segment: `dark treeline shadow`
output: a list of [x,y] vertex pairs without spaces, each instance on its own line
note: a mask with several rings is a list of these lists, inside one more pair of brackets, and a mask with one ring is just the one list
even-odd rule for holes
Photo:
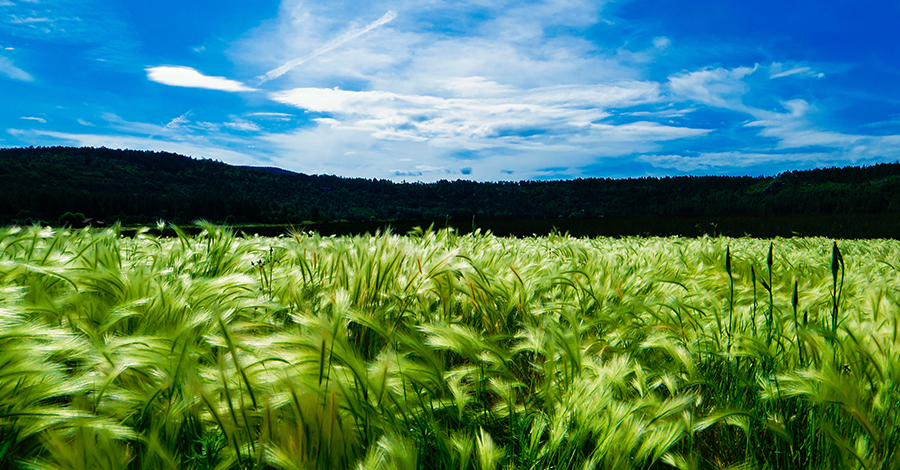
[[[235,226],[231,228],[238,234],[269,236],[285,235],[298,231],[318,233],[323,236],[351,236],[389,232],[404,235],[417,230],[438,230],[449,228],[462,235],[477,230],[483,233],[489,232],[497,236],[512,237],[545,236],[554,233],[567,234],[574,237],[678,236],[687,237],[716,236],[769,238],[780,237],[821,237],[843,239],[900,239],[900,214],[802,214],[798,215],[768,215],[746,216],[731,215],[709,216],[625,216],[585,218],[562,218],[546,220],[484,219],[467,220],[409,220],[386,222],[347,222],[292,225],[261,225]],[[170,227],[162,231],[150,230],[155,234],[168,237],[177,235]],[[181,227],[187,234],[197,234],[201,230],[198,226],[188,225]],[[126,236],[133,236],[135,229],[127,228],[121,232]]]

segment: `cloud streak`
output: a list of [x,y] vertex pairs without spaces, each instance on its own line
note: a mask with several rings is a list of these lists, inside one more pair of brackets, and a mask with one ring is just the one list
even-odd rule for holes
[[277,78],[283,75],[292,69],[312,59],[328,52],[366,33],[395,19],[397,15],[393,10],[388,10],[382,17],[362,28],[350,30],[316,50],[307,56],[289,61],[281,66],[271,70],[262,76],[257,77],[258,85]]
[[654,167],[675,169],[682,172],[709,171],[720,171],[727,168],[748,168],[774,164],[799,164],[806,166],[824,161],[827,162],[835,157],[826,153],[757,153],[733,151],[731,152],[705,152],[695,156],[671,155],[642,155],[636,160],[648,163]]
[[29,82],[34,81],[34,78],[29,74],[23,70],[15,66],[11,60],[4,56],[0,56],[0,75],[4,75],[10,79]]
[[792,68],[788,70],[783,70],[783,64],[775,62],[769,68],[770,79],[781,78],[796,75],[800,77],[811,78],[816,78],[820,79],[825,77],[824,73],[820,73],[813,70],[808,66],[800,66]]
[[171,86],[206,89],[230,92],[244,92],[257,91],[253,88],[249,87],[240,82],[222,77],[210,76],[204,75],[191,67],[179,66],[160,66],[146,68],[148,79],[155,82]]

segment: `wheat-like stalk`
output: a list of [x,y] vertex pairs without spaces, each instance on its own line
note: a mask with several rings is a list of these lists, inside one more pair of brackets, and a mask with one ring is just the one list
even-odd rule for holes
[[115,227],[104,231],[6,227],[0,236],[0,468],[261,468],[729,468],[900,468],[900,378],[898,330],[900,292],[895,283],[900,243],[887,240],[833,242],[825,239],[627,238],[578,239],[562,234],[509,240],[478,231],[462,237],[448,230],[327,238],[299,231],[280,238],[255,237],[199,221],[200,235],[159,238],[147,230],[125,239]]

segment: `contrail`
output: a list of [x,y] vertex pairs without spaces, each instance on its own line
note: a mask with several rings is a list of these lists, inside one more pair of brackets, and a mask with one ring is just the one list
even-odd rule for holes
[[190,110],[178,117],[172,120],[163,127],[163,129],[172,129],[178,126],[183,123],[188,121],[187,116],[191,115],[191,110]]
[[148,138],[153,138],[168,130],[174,129],[184,122],[188,122],[187,117],[192,114],[192,109],[179,116],[173,119],[166,124],[155,132],[148,136]]
[[351,30],[338,37],[305,57],[294,59],[277,68],[276,68],[257,78],[259,84],[279,77],[295,67],[300,65],[316,57],[332,50],[351,40],[356,38],[372,30],[393,20],[398,15],[392,10],[390,10],[377,20],[362,28]]

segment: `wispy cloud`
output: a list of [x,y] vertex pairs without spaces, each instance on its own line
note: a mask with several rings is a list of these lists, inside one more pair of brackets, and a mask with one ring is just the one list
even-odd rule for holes
[[252,117],[264,120],[282,121],[286,122],[291,120],[295,115],[285,113],[271,112],[255,112],[246,114],[245,116]]
[[730,70],[724,68],[706,69],[698,71],[673,75],[669,77],[669,86],[675,95],[683,97],[689,100],[712,106],[741,111],[750,111],[748,107],[743,104],[741,100],[742,96],[749,91],[749,87],[742,79],[755,72],[758,67],[753,67],[738,67]]
[[189,122],[188,116],[190,115],[190,111],[189,111],[171,120],[163,126],[162,130],[165,131],[176,129],[180,127],[181,125]]
[[591,124],[592,130],[598,133],[597,137],[602,141],[621,142],[658,142],[700,136],[709,133],[711,129],[700,129],[663,125],[655,122],[642,121],[633,123],[619,125]]
[[759,135],[765,137],[771,137],[777,139],[776,149],[788,149],[812,147],[822,147],[847,149],[868,136],[849,134],[833,131],[818,129],[806,119],[784,118],[773,117],[772,119],[754,121],[744,125],[748,127],[757,127],[761,128]]
[[798,164],[805,167],[822,162],[834,161],[834,155],[826,153],[759,153],[736,151],[729,152],[705,152],[695,156],[671,155],[641,155],[636,160],[648,163],[654,167],[673,169],[684,172],[720,172],[728,169],[760,167],[766,165],[777,164],[781,167],[798,166]]
[[676,108],[666,108],[653,111],[624,111],[619,114],[629,116],[641,116],[663,118],[673,118],[682,117],[692,112],[696,111],[696,108]]
[[795,75],[800,77],[813,78],[824,78],[825,74],[812,70],[812,68],[808,66],[802,66],[791,68],[787,70],[784,70],[784,64],[777,62],[770,65],[769,70],[769,78],[772,79],[781,78]]
[[749,168],[767,168],[770,174],[788,170],[829,166],[841,166],[851,164],[869,164],[900,159],[900,135],[871,135],[853,134],[821,128],[813,123],[810,116],[817,109],[804,100],[796,99],[781,102],[785,112],[768,111],[752,108],[746,109],[758,119],[743,124],[742,127],[749,129],[759,128],[758,136],[775,140],[774,145],[762,152],[745,150],[714,152],[701,152],[696,155],[666,154],[654,154],[642,155],[636,159],[658,168],[669,168],[684,172],[726,172],[730,170]]
[[0,17],[0,25],[5,35],[27,39],[34,47],[44,48],[39,44],[45,42],[57,45],[63,44],[79,46],[69,51],[79,55],[84,54],[91,59],[120,64],[129,60],[139,44],[132,35],[132,30],[118,14],[119,9],[108,8],[107,4],[101,0],[4,1],[5,14]]
[[51,18],[41,17],[20,17],[16,15],[9,15],[8,23],[13,24],[23,24],[46,23],[50,23],[53,21]]
[[42,123],[46,123],[46,120],[42,118],[38,117],[24,116],[19,118],[23,120],[27,120],[36,121]]
[[770,78],[779,78],[788,76],[802,73],[806,73],[810,71],[810,67],[800,67],[794,69],[770,75]]
[[661,36],[653,39],[653,44],[657,49],[664,50],[668,48],[671,44],[671,40],[665,36]]
[[[721,68],[703,70],[669,77],[670,87],[675,94],[706,105],[746,113],[753,117],[752,121],[742,124],[743,128],[760,128],[758,136],[776,139],[774,148],[780,150],[810,148],[830,148],[843,155],[856,143],[867,139],[867,136],[850,134],[821,129],[812,122],[809,116],[815,112],[815,107],[803,99],[781,101],[784,112],[749,106],[743,103],[742,97],[752,91],[745,79],[760,67],[752,67],[740,67],[729,70]],[[797,67],[769,76],[773,78],[815,73],[808,67]],[[770,71],[779,71],[783,67],[777,63],[769,67]],[[760,155],[752,152],[749,155]]]
[[[201,14],[195,9],[172,11],[192,28],[173,29],[169,16],[144,7],[104,8],[102,0],[1,0],[0,28],[7,38],[0,47],[0,80],[36,81],[16,88],[24,92],[3,126],[70,130],[58,126],[75,125],[85,134],[19,132],[16,144],[65,141],[78,144],[160,149],[280,166],[297,171],[383,178],[426,180],[453,177],[480,179],[551,178],[606,175],[751,172],[763,168],[884,161],[900,154],[900,135],[896,124],[893,85],[863,95],[849,85],[873,68],[852,59],[835,59],[787,30],[788,41],[731,40],[727,33],[713,45],[661,18],[615,17],[607,1],[577,0],[422,2],[410,0],[353,3],[280,0],[276,18],[267,18],[268,9],[245,7],[222,11],[221,19],[234,26],[226,29],[186,17]],[[207,100],[214,96],[191,95],[191,102],[163,87],[139,88],[120,73],[144,69],[148,80],[171,86],[243,93],[242,99]],[[80,67],[77,75],[42,72],[36,79],[21,69],[55,54],[69,54],[67,66]],[[116,101],[63,102],[64,90],[80,90],[72,96],[114,97],[130,104],[112,114]],[[866,109],[857,99],[879,103],[867,136]],[[882,76],[869,75],[870,90],[889,82],[891,72],[883,67]],[[20,115],[39,116],[50,124],[20,121]],[[166,41],[149,40],[161,31],[173,31]],[[779,57],[780,62],[762,63],[764,57]],[[866,50],[887,65],[890,59]],[[44,98],[67,108],[53,109]],[[700,23],[710,18],[695,10]],[[140,17],[140,29],[128,23]]]
[[[631,82],[619,85],[569,86],[499,92],[477,98],[447,98],[431,95],[411,95],[376,91],[362,92],[335,89],[301,88],[270,94],[273,100],[317,113],[330,114],[334,120],[329,124],[373,132],[374,137],[390,140],[428,141],[431,145],[473,147],[523,145],[537,138],[552,140],[553,136],[571,135],[593,131],[608,132],[610,126],[593,125],[608,116],[607,107],[628,106],[657,100],[658,88],[652,83]],[[656,129],[648,125],[645,130],[650,135]]]
[[284,149],[316,147],[317,160],[301,159],[308,171],[330,168],[349,174],[400,179],[432,180],[453,175],[484,179],[508,179],[512,167],[520,178],[553,176],[541,169],[546,168],[548,159],[568,162],[569,174],[580,174],[578,168],[595,163],[597,159],[657,150],[662,142],[703,136],[711,130],[667,125],[647,120],[614,125],[603,121],[612,115],[608,110],[656,103],[661,99],[658,84],[651,82],[621,82],[614,85],[573,85],[520,90],[474,77],[444,82],[439,88],[451,96],[312,88],[301,88],[269,94],[273,100],[322,115],[313,119],[318,125],[285,135],[265,134],[261,138]]
[[[505,179],[514,170],[517,178],[538,177],[549,161],[566,160],[569,175],[581,175],[579,168],[596,163],[600,159],[658,150],[662,142],[706,136],[710,129],[654,122],[684,113],[651,114],[671,99],[657,82],[640,80],[630,64],[653,59],[631,54],[623,47],[606,50],[576,32],[600,22],[598,2],[577,0],[515,6],[479,3],[477,15],[471,15],[471,5],[443,9],[432,4],[408,3],[396,7],[404,16],[403,28],[387,28],[349,47],[329,48],[354,35],[348,33],[305,55],[297,44],[320,44],[341,23],[372,11],[353,12],[351,17],[322,13],[334,10],[293,1],[284,1],[277,27],[260,29],[239,47],[241,59],[263,63],[285,52],[272,50],[271,44],[285,44],[288,56],[302,57],[284,65],[303,64],[303,75],[284,77],[300,87],[269,93],[271,100],[307,111],[314,124],[280,134],[269,132],[260,137],[301,171],[336,173],[358,176],[431,180],[453,174],[482,179]],[[615,123],[611,118],[639,105],[649,112],[637,122]],[[672,43],[659,36],[655,46],[664,49]],[[314,159],[296,149],[316,147]],[[325,57],[318,54],[325,49],[333,51]],[[283,68],[270,71],[271,76],[282,73]]]
[[145,69],[149,80],[171,86],[194,88],[198,88],[231,92],[244,92],[255,91],[255,89],[247,86],[240,82],[222,77],[210,76],[204,75],[191,67],[179,66],[159,66]]
[[288,117],[292,117],[293,115],[287,113],[267,112],[254,112],[246,114],[249,116],[268,117],[281,118]]
[[23,70],[15,66],[9,58],[0,55],[0,75],[4,75],[11,79],[30,82],[35,80],[32,76]]
[[255,132],[262,131],[258,124],[239,118],[235,118],[231,121],[222,123],[227,128],[243,132]]
[[107,112],[100,115],[107,125],[112,131],[151,136],[159,134],[162,130],[163,126],[156,124],[145,123],[126,120],[114,113]]
[[382,17],[362,28],[350,30],[304,57],[292,60],[276,68],[257,78],[258,84],[280,77],[292,69],[316,57],[326,53],[366,33],[395,19],[397,15],[393,10],[388,10]]

